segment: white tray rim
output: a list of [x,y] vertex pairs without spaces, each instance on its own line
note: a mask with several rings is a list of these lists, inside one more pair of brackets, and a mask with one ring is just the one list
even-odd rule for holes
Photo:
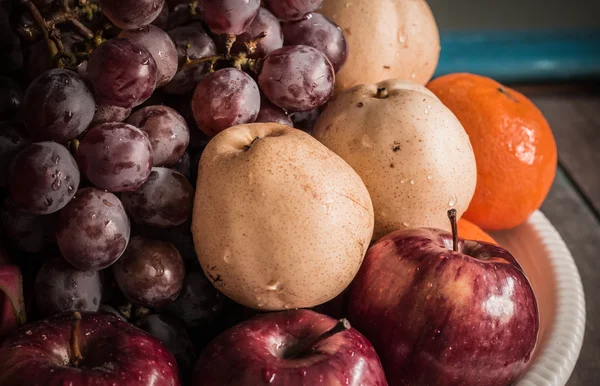
[[551,223],[540,211],[536,211],[524,225],[533,229],[543,249],[542,253],[547,257],[553,270],[556,292],[556,305],[553,324],[550,329],[547,340],[541,348],[527,372],[516,382],[515,386],[565,386],[573,371],[580,353],[584,337],[586,318],[585,298],[580,275],[572,255],[558,232]]

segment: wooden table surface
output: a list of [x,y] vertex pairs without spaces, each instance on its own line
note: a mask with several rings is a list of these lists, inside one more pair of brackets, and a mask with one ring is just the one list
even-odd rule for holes
[[561,234],[571,252],[580,272],[585,293],[587,317],[583,347],[577,364],[567,385],[572,386],[588,386],[600,384],[600,85],[584,87],[559,87],[522,86],[516,88],[532,98],[547,118],[552,128],[557,142],[559,155],[559,169],[551,191],[541,209]]

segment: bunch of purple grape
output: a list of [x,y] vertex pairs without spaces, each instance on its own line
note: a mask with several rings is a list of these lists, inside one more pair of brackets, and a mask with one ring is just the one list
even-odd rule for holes
[[210,323],[220,314],[226,300],[209,284],[197,264],[190,227],[197,164],[203,148],[211,137],[233,125],[257,122],[274,122],[309,130],[322,107],[333,94],[335,74],[345,62],[348,48],[341,28],[317,12],[323,0],[265,0],[263,9],[259,0],[203,0],[191,3],[166,3],[162,0],[109,0],[87,1],[23,0],[0,3],[0,49],[4,58],[0,64],[0,176],[2,240],[24,272],[31,273],[32,316],[43,317],[66,311],[106,311],[125,316],[165,342],[185,368],[194,362],[188,331],[203,327],[199,343],[227,326],[210,327]]

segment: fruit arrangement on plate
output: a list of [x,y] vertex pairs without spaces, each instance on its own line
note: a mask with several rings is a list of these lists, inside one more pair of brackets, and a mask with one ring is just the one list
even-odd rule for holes
[[0,192],[2,196],[0,252],[0,385],[196,386],[229,385],[511,385],[525,372],[536,347],[540,322],[535,294],[518,261],[483,230],[507,230],[524,222],[544,201],[556,172],[556,144],[545,118],[525,96],[492,80],[472,74],[452,74],[431,80],[440,51],[438,27],[425,0],[368,1],[363,0],[16,0],[0,2]]

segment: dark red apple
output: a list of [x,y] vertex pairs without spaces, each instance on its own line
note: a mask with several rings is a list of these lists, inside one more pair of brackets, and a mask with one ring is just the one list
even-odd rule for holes
[[536,299],[526,276],[513,256],[503,248],[487,243],[458,239],[453,244],[453,234],[438,230],[421,228],[396,231],[382,238],[370,248],[348,294],[348,316],[353,325],[371,341],[379,354],[391,385],[434,385],[439,386],[462,385],[509,386],[525,371],[536,343],[539,321]]
[[17,266],[10,264],[9,260],[3,248],[0,245],[0,340],[9,333],[26,322],[25,302],[24,302],[22,278],[21,270]]
[[348,385],[383,386],[388,385],[378,357],[370,342],[344,320],[338,321],[327,316],[308,310],[295,310],[264,314],[241,323],[220,335],[204,350],[197,362],[194,374],[193,386],[264,385],[262,384],[293,386],[324,385]]
[[175,359],[157,339],[112,315],[67,313],[22,327],[19,331],[6,339],[0,346],[0,386],[18,386],[29,385],[34,386],[83,385],[106,386],[177,386],[181,384]]

